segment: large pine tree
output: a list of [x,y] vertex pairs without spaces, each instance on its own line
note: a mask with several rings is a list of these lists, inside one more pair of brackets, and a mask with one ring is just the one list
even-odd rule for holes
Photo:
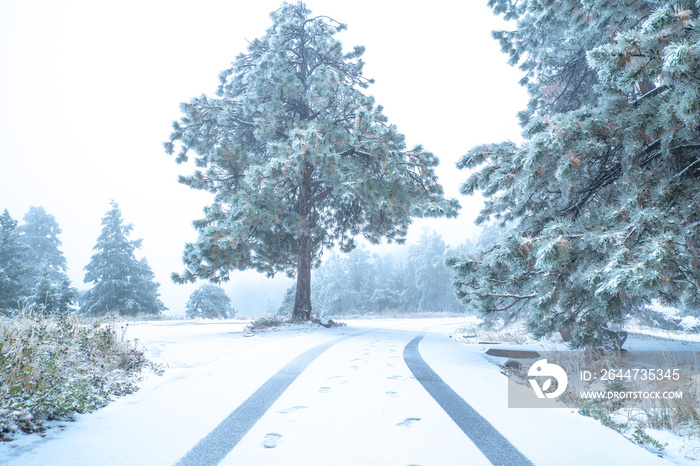
[[490,0],[494,11],[518,22],[514,31],[496,33],[504,51],[528,73],[523,80],[532,98],[529,108],[521,114],[525,143],[486,144],[470,150],[458,166],[475,170],[461,189],[467,196],[480,189],[487,199],[479,222],[498,221],[508,230],[496,244],[472,256],[453,260],[459,293],[490,317],[528,315],[531,329],[540,335],[565,326],[573,331],[573,345],[597,344],[603,336],[602,326],[624,322],[627,316],[654,297],[671,304],[683,303],[696,308],[700,302],[700,33],[697,25],[699,4],[688,1],[585,2],[572,0],[557,2]]
[[108,313],[114,313],[122,315],[157,314],[166,309],[159,297],[158,289],[159,284],[153,281],[154,275],[145,259],[137,260],[134,252],[141,247],[141,240],[130,240],[129,235],[133,228],[132,224],[123,224],[121,211],[116,203],[112,201],[112,207],[102,220],[103,228],[93,249],[95,253],[86,267],[85,283],[93,283],[93,287],[85,293],[82,304],[82,313],[89,315],[100,315]]
[[241,54],[227,71],[221,72],[217,98],[202,96],[182,105],[184,117],[177,123],[165,150],[178,153],[177,162],[186,161],[189,153],[196,153],[197,172],[180,180],[189,186],[215,193],[215,202],[205,210],[205,218],[194,223],[200,234],[196,243],[186,245],[184,257],[187,272],[173,277],[180,282],[202,278],[216,282],[228,279],[230,271],[252,268],[270,275],[281,272],[296,274],[297,284],[293,317],[308,320],[311,311],[310,270],[324,248],[337,244],[346,251],[352,249],[359,234],[375,244],[383,239],[402,241],[413,216],[455,216],[458,202],[445,200],[433,169],[439,160],[420,146],[407,150],[404,138],[387,120],[372,98],[362,92],[371,82],[363,76],[362,46],[345,53],[335,35],[346,27],[326,16],[313,16],[304,4],[285,4],[271,15],[273,24],[265,36],[251,42],[247,54]]

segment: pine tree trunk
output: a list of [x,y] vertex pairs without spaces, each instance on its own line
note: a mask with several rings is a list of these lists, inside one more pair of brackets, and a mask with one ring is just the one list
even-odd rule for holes
[[[310,225],[307,224],[305,234],[301,234],[298,239],[298,252],[297,283],[294,308],[292,315],[293,319],[299,321],[306,321],[310,319],[311,313],[311,296],[310,292],[311,278],[311,264],[312,260],[311,249],[312,242]],[[311,205],[310,207],[311,176],[313,168],[307,167],[302,177],[299,193],[299,215],[308,222],[310,217]]]
[[311,275],[311,237],[306,235],[299,238],[298,262],[297,275],[297,283],[294,308],[292,316],[294,320],[301,321],[306,321],[310,319],[311,313],[311,297],[310,293]]

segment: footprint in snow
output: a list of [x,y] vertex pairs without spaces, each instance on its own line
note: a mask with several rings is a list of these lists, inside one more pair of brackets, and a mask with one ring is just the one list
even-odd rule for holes
[[281,434],[274,433],[270,433],[265,436],[265,438],[263,442],[263,447],[266,448],[276,448],[278,445],[282,436]]
[[330,387],[326,387],[324,386],[319,388],[319,393],[329,393],[331,389]]
[[403,427],[410,427],[416,422],[421,420],[421,418],[406,418],[405,420],[397,424],[396,425],[396,426]]
[[388,396],[391,398],[398,398],[398,393],[393,391],[387,391],[386,394]]
[[398,375],[395,375],[387,377],[388,379],[393,380],[399,379],[403,377],[404,376]]
[[289,408],[288,408],[278,411],[278,413],[283,414],[287,414],[300,410],[307,409],[307,406],[294,406]]

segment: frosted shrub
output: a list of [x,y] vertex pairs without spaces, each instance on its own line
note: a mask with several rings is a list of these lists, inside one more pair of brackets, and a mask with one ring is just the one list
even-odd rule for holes
[[85,413],[107,405],[112,395],[123,395],[136,391],[135,378],[147,362],[142,351],[117,332],[112,325],[105,325],[98,322],[92,325],[82,325],[73,317],[44,317],[36,318],[18,317],[12,319],[0,318],[0,440],[5,435],[21,431],[28,433],[38,431],[43,420],[70,418],[75,413]]

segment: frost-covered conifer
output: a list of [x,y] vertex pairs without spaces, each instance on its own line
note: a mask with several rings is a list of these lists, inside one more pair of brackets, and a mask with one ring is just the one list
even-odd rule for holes
[[514,31],[497,33],[504,51],[528,73],[524,80],[532,97],[531,106],[521,115],[525,142],[519,145],[508,142],[478,146],[467,153],[458,166],[475,170],[461,189],[466,196],[480,190],[487,198],[479,222],[498,221],[509,229],[498,243],[470,257],[453,259],[451,263],[460,276],[456,282],[459,294],[489,316],[512,317],[527,314],[532,330],[541,335],[563,326],[573,329],[573,345],[597,344],[602,339],[602,326],[624,322],[625,317],[654,297],[670,304],[684,303],[697,308],[700,289],[700,32],[697,3],[689,1],[586,2],[570,0],[554,2],[491,0],[494,11],[518,22]]
[[30,308],[43,313],[66,313],[72,310],[72,306],[78,291],[70,286],[70,280],[67,275],[67,262],[60,249],[61,243],[59,236],[62,231],[53,215],[47,213],[43,207],[36,207],[32,206],[23,218],[25,223],[17,228],[21,240],[28,248],[25,258],[25,262],[29,272],[26,278],[26,285],[28,292],[26,303]]
[[198,288],[191,294],[186,306],[186,313],[187,317],[192,318],[202,317],[203,318],[230,318],[234,316],[236,311],[231,304],[231,300],[224,290],[219,286],[208,284],[204,284]]
[[95,253],[86,267],[85,283],[93,283],[93,287],[85,293],[82,304],[82,312],[88,315],[101,315],[107,313],[114,313],[122,315],[157,314],[166,309],[159,297],[158,289],[159,284],[154,281],[154,275],[144,258],[140,261],[135,258],[135,252],[141,245],[141,240],[131,240],[127,237],[133,229],[132,225],[123,223],[121,211],[116,203],[112,201],[112,208],[102,220],[103,228],[93,249]]
[[[334,253],[314,272],[314,288],[312,294],[312,302],[320,314],[337,315],[352,313],[393,312],[452,312],[462,310],[462,305],[457,301],[451,282],[450,270],[445,264],[447,247],[439,234],[423,235],[420,241],[409,248],[405,264],[395,262],[391,255],[380,256],[369,252],[361,247],[342,255]],[[282,313],[289,313],[288,301],[282,308]]]
[[76,299],[78,291],[70,285],[70,280],[64,273],[58,282],[54,274],[55,270],[45,261],[39,269],[39,278],[34,284],[32,290],[32,294],[25,299],[28,309],[45,315],[52,314],[65,314],[73,311],[73,304]]
[[26,265],[27,246],[21,242],[17,228],[17,221],[12,218],[6,209],[0,217],[0,311],[15,310],[21,308],[21,300],[25,295],[27,278],[30,272]]
[[180,178],[183,183],[215,194],[214,203],[205,209],[205,217],[194,223],[200,234],[197,242],[186,245],[184,255],[185,273],[174,277],[178,282],[202,278],[217,282],[228,279],[231,270],[254,269],[272,276],[282,271],[298,277],[293,315],[297,319],[308,319],[311,311],[310,271],[323,249],[336,244],[346,251],[354,248],[356,236],[362,235],[371,242],[402,241],[413,216],[454,216],[459,206],[455,200],[446,200],[433,170],[439,160],[420,146],[408,150],[403,136],[387,120],[373,98],[363,93],[371,81],[363,76],[363,46],[346,53],[335,36],[346,26],[325,16],[314,16],[303,3],[286,4],[271,14],[272,24],[266,35],[251,42],[247,53],[239,55],[230,68],[221,73],[217,98],[202,96],[182,105],[183,115],[165,146],[168,153],[178,153],[177,160],[182,163],[194,152],[198,169],[193,175]]
[[22,242],[28,246],[26,262],[33,272],[34,281],[38,281],[47,267],[54,282],[60,282],[66,276],[67,263],[60,248],[61,242],[58,236],[63,233],[53,215],[47,213],[43,207],[32,206],[24,216],[24,224],[18,227]]
[[445,265],[447,246],[440,235],[433,232],[430,236],[424,232],[419,242],[409,249],[408,269],[412,271],[417,295],[412,307],[416,310],[423,312],[458,312],[462,307],[455,297],[454,289],[451,285],[451,273],[449,268]]

